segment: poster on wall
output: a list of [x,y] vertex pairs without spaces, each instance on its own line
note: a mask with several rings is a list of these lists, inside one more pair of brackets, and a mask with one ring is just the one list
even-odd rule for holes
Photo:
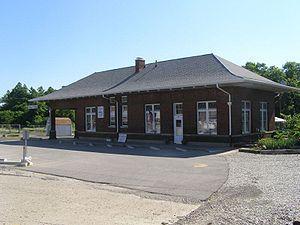
[[97,108],[98,114],[98,118],[101,118],[99,119],[104,118],[104,106],[98,106],[98,110]]
[[123,133],[119,133],[118,139],[118,143],[126,143],[127,139],[127,134]]

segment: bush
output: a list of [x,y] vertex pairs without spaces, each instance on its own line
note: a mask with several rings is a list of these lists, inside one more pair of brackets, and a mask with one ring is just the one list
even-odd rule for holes
[[276,139],[292,139],[296,140],[296,144],[299,145],[300,143],[300,114],[297,114],[293,116],[284,116],[284,117],[286,120],[286,122],[283,129],[275,132],[274,137]]
[[283,138],[279,139],[269,138],[263,138],[258,141],[258,146],[263,149],[286,149],[293,148],[296,143],[296,140],[293,138]]

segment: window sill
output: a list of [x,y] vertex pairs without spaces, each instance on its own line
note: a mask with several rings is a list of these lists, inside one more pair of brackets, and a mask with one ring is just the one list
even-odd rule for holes
[[198,135],[207,136],[216,136],[219,134],[215,133],[197,133]]
[[112,125],[108,126],[108,128],[116,128],[116,126],[115,125]]
[[120,128],[128,128],[128,126],[126,125],[122,125],[124,126],[120,126]]

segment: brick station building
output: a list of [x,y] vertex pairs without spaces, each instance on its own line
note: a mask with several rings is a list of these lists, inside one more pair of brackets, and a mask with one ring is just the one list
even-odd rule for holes
[[274,99],[278,93],[289,91],[299,91],[298,89],[280,84],[267,79],[213,54],[176,59],[145,64],[145,59],[137,58],[134,66],[94,73],[86,77],[48,95],[31,100],[32,102],[41,101],[46,101],[51,109],[51,127],[50,138],[56,138],[55,125],[55,109],[70,109],[75,110],[76,119],[75,123],[76,129],[75,138],[92,137],[98,138],[117,137],[117,133],[126,133],[129,139],[133,138],[146,139],[159,139],[179,143],[194,141],[225,142],[238,142],[256,137],[261,131],[273,131],[275,127],[275,114]]

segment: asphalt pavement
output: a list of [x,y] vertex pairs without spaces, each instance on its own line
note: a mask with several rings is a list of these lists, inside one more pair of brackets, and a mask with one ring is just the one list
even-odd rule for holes
[[[123,187],[134,191],[138,194],[162,199],[166,198],[170,200],[186,202],[198,202],[206,199],[212,194],[219,189],[226,180],[228,175],[228,166],[225,157],[217,153],[229,150],[227,147],[166,145],[153,143],[143,144],[118,145],[111,143],[76,142],[72,140],[58,140],[54,141],[44,140],[33,140],[29,142],[28,153],[32,156],[33,166],[22,168],[31,171],[73,178],[91,182],[97,182],[119,187]],[[18,141],[2,141],[0,144],[0,158],[6,158],[9,160],[19,160],[22,155],[22,142]]]

